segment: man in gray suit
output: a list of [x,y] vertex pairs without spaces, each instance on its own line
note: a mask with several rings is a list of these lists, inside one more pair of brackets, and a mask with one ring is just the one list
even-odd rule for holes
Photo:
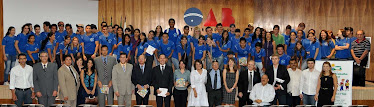
[[39,103],[47,107],[48,107],[55,103],[55,99],[57,95],[58,87],[58,73],[57,71],[58,67],[56,63],[48,62],[48,53],[44,52],[41,52],[40,55],[41,62],[37,63],[33,66],[33,78],[34,90],[36,93],[36,95],[38,98]]
[[72,57],[69,55],[65,55],[63,59],[63,65],[59,68],[58,72],[58,76],[60,88],[60,95],[59,95],[66,103],[66,104],[71,106],[72,107],[76,107],[77,103],[77,94],[80,84],[79,75],[78,73],[71,64],[72,64]]
[[[105,107],[105,96],[107,96],[108,104],[109,105],[113,105],[114,96],[113,96],[112,77],[112,70],[114,65],[117,64],[116,58],[109,56],[108,55],[108,47],[105,45],[104,44],[101,48],[101,56],[95,58],[94,61],[96,65],[97,66],[95,66],[98,73],[98,86],[99,86],[97,90],[98,90],[98,98],[99,106],[101,107]],[[107,94],[100,91],[102,90],[99,90],[105,86],[103,85],[107,85],[109,88],[108,92]]]
[[115,94],[118,98],[118,105],[123,105],[125,100],[126,105],[124,106],[129,107],[131,107],[131,101],[133,90],[136,87],[132,84],[131,80],[133,65],[127,63],[127,57],[126,53],[121,53],[120,56],[120,63],[116,64],[113,68],[112,77],[113,86]]

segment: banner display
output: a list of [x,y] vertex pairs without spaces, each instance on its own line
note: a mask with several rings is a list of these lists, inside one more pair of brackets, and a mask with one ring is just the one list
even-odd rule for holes
[[[353,68],[353,62],[352,60],[336,61],[331,61],[331,60],[329,61],[332,67],[332,72],[336,74],[338,82],[338,86],[334,104],[335,105],[347,106],[352,105],[352,90]],[[316,61],[315,68],[316,69],[319,71],[321,71],[322,70],[323,62],[326,62],[324,61]]]

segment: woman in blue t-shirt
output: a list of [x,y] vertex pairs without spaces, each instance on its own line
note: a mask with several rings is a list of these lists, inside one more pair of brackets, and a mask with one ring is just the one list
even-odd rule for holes
[[346,59],[350,57],[349,54],[350,56],[349,51],[350,53],[349,48],[350,46],[349,39],[348,39],[346,34],[344,30],[342,29],[340,30],[339,30],[337,34],[338,38],[337,40],[336,38],[336,42],[335,47],[336,53],[335,58],[342,59]]
[[321,47],[320,45],[321,51],[320,49],[321,58],[323,59],[327,59],[325,58],[330,59],[332,57],[335,51],[335,44],[334,44],[332,39],[328,36],[328,34],[326,30],[322,30],[320,33],[319,40]]
[[[186,64],[186,69],[191,69],[192,64],[191,51],[191,46],[187,43],[188,39],[187,41],[187,36],[182,36],[180,42],[181,43],[177,45],[175,50],[177,50],[173,52],[176,54],[173,54],[173,60],[178,61],[182,61],[181,60],[185,62]],[[174,65],[176,63],[173,61]],[[174,57],[177,57],[175,60]]]
[[262,39],[263,41],[262,36],[262,29],[259,27],[258,26],[255,30],[255,32],[253,36],[252,35],[252,40],[251,47],[255,47],[255,44],[258,43],[262,43]]
[[78,37],[74,37],[73,36],[72,41],[68,49],[68,54],[72,56],[70,57],[72,57],[74,62],[76,61],[74,60],[78,57],[81,57],[82,49],[82,45],[81,47],[79,39]]
[[39,46],[36,42],[35,44],[35,37],[34,35],[30,35],[28,38],[28,44],[26,44],[27,57],[27,61],[26,63],[31,66],[32,66],[36,63],[37,63],[39,59],[38,55],[39,51]]
[[206,45],[204,44],[205,40],[205,37],[201,35],[200,35],[198,40],[199,40],[198,44],[194,44],[193,53],[193,57],[192,55],[193,62],[192,60],[193,64],[196,60],[201,59],[199,60],[203,61],[203,65],[205,69],[206,68],[206,64],[204,63],[206,56]]
[[[122,40],[122,45],[121,43],[118,47],[119,53],[125,53],[129,56],[130,56],[130,53],[132,49],[132,45],[130,41],[130,35],[126,34],[125,34]],[[130,60],[131,57],[126,57],[129,59],[127,60]],[[117,59],[119,59],[119,55],[117,55]],[[129,61],[127,61],[129,62],[131,61]]]
[[155,50],[152,55],[147,53],[146,54],[146,66],[153,66],[153,64],[155,60],[156,57],[155,56],[157,55],[157,51],[158,47],[157,40],[155,40],[155,33],[152,29],[151,31],[149,31],[147,40],[147,44],[149,45],[147,48],[150,46],[153,46],[151,47],[155,48]]
[[305,58],[309,59],[307,58],[312,58],[316,60],[320,60],[319,50],[320,46],[320,43],[317,41],[314,33],[309,33],[307,36],[307,40],[305,40],[303,41],[303,45],[305,48],[307,53],[307,57]]
[[9,27],[5,36],[2,41],[3,55],[5,56],[3,56],[5,63],[4,80],[4,84],[8,84],[8,76],[11,68],[13,68],[15,64],[17,56],[17,53],[15,47],[15,42],[16,38],[15,33],[15,29],[12,25],[11,27]]
[[115,36],[116,36],[116,41],[113,42],[115,42],[112,49],[112,55],[116,58],[120,55],[118,46],[122,43],[122,37],[124,36],[123,29],[122,27],[118,27],[117,30],[117,32]]
[[59,44],[57,52],[56,52],[57,54],[56,59],[57,57],[56,61],[61,63],[57,63],[60,67],[63,63],[62,60],[64,55],[68,55],[68,51],[69,45],[71,41],[71,40],[70,36],[65,36],[63,42]]
[[53,33],[48,33],[48,34],[47,38],[42,41],[42,45],[40,50],[42,50],[48,53],[48,57],[50,62],[55,62],[56,50],[55,45],[56,47],[55,34]]
[[296,35],[296,33],[295,32],[291,32],[290,35],[290,39],[285,42],[285,46],[286,44],[285,49],[287,51],[285,51],[287,55],[291,56],[290,57],[294,56],[294,49],[296,45],[297,40]]
[[140,55],[144,55],[146,54],[146,50],[148,46],[146,35],[145,33],[141,33],[139,39],[140,37],[140,42],[136,48],[135,53],[136,57],[135,58],[135,63],[139,62],[137,60]]
[[219,42],[219,50],[222,51],[224,57],[228,56],[227,55],[227,52],[230,51],[231,46],[231,42],[229,38],[229,35],[227,30],[224,30],[222,34],[222,39],[220,40],[223,40]]
[[298,66],[299,64],[299,69],[302,69],[302,66],[306,66],[306,51],[302,44],[302,41],[298,41],[297,40],[296,45],[294,49],[294,55],[297,59],[299,61],[298,64],[299,62]]

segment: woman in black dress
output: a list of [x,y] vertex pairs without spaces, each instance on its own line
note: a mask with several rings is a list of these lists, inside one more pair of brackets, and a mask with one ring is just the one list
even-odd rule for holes
[[317,92],[315,96],[315,100],[318,101],[317,106],[317,107],[321,107],[324,105],[334,105],[335,97],[338,85],[337,87],[337,78],[336,74],[332,73],[331,68],[331,64],[328,62],[324,62],[323,65],[323,69],[319,77],[321,78],[319,79],[316,92]]

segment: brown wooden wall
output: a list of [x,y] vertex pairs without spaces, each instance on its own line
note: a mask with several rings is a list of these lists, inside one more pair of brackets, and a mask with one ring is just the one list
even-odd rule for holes
[[201,28],[206,20],[211,7],[213,11],[217,21],[217,23],[220,23],[222,19],[222,8],[232,8],[232,15],[235,19],[235,24],[240,28],[244,29],[249,23],[253,23],[253,14],[254,12],[253,5],[254,7],[253,0],[99,0],[99,14],[98,23],[102,23],[104,16],[104,20],[110,24],[110,18],[113,17],[113,24],[120,24],[121,16],[123,17],[123,21],[125,16],[127,17],[127,25],[132,24],[135,28],[139,28],[143,33],[143,31],[147,33],[150,30],[155,30],[156,25],[162,25],[163,29],[168,28],[168,19],[173,17],[176,21],[176,27],[181,29],[186,25],[183,19],[184,13],[188,8],[195,7],[201,10],[204,17],[203,22],[198,26]]
[[[254,0],[255,7],[254,8],[254,25],[256,26],[263,27],[267,30],[272,30],[273,26],[277,24],[281,27],[281,31],[283,32],[286,26],[291,25],[294,29],[300,22],[304,22],[306,25],[306,31],[310,29],[315,29],[318,36],[321,29],[332,30],[336,34],[338,30],[347,27],[353,27],[355,33],[359,29],[365,30],[367,36],[374,37],[374,31],[373,33],[374,25],[374,0]],[[370,56],[372,56],[370,62],[371,67],[367,71],[366,80],[374,80],[374,64],[373,51]],[[370,48],[373,50],[373,47]]]
[[[0,11],[0,38],[3,38],[3,33],[4,35],[3,30],[3,26],[4,28],[3,23],[3,0],[0,0],[0,8],[1,6]],[[1,70],[0,75],[0,82],[3,81],[4,77],[3,74],[4,76],[4,65],[3,67],[4,63],[2,49],[2,45],[0,48],[0,72]],[[1,42],[2,44],[2,39],[0,40]]]

